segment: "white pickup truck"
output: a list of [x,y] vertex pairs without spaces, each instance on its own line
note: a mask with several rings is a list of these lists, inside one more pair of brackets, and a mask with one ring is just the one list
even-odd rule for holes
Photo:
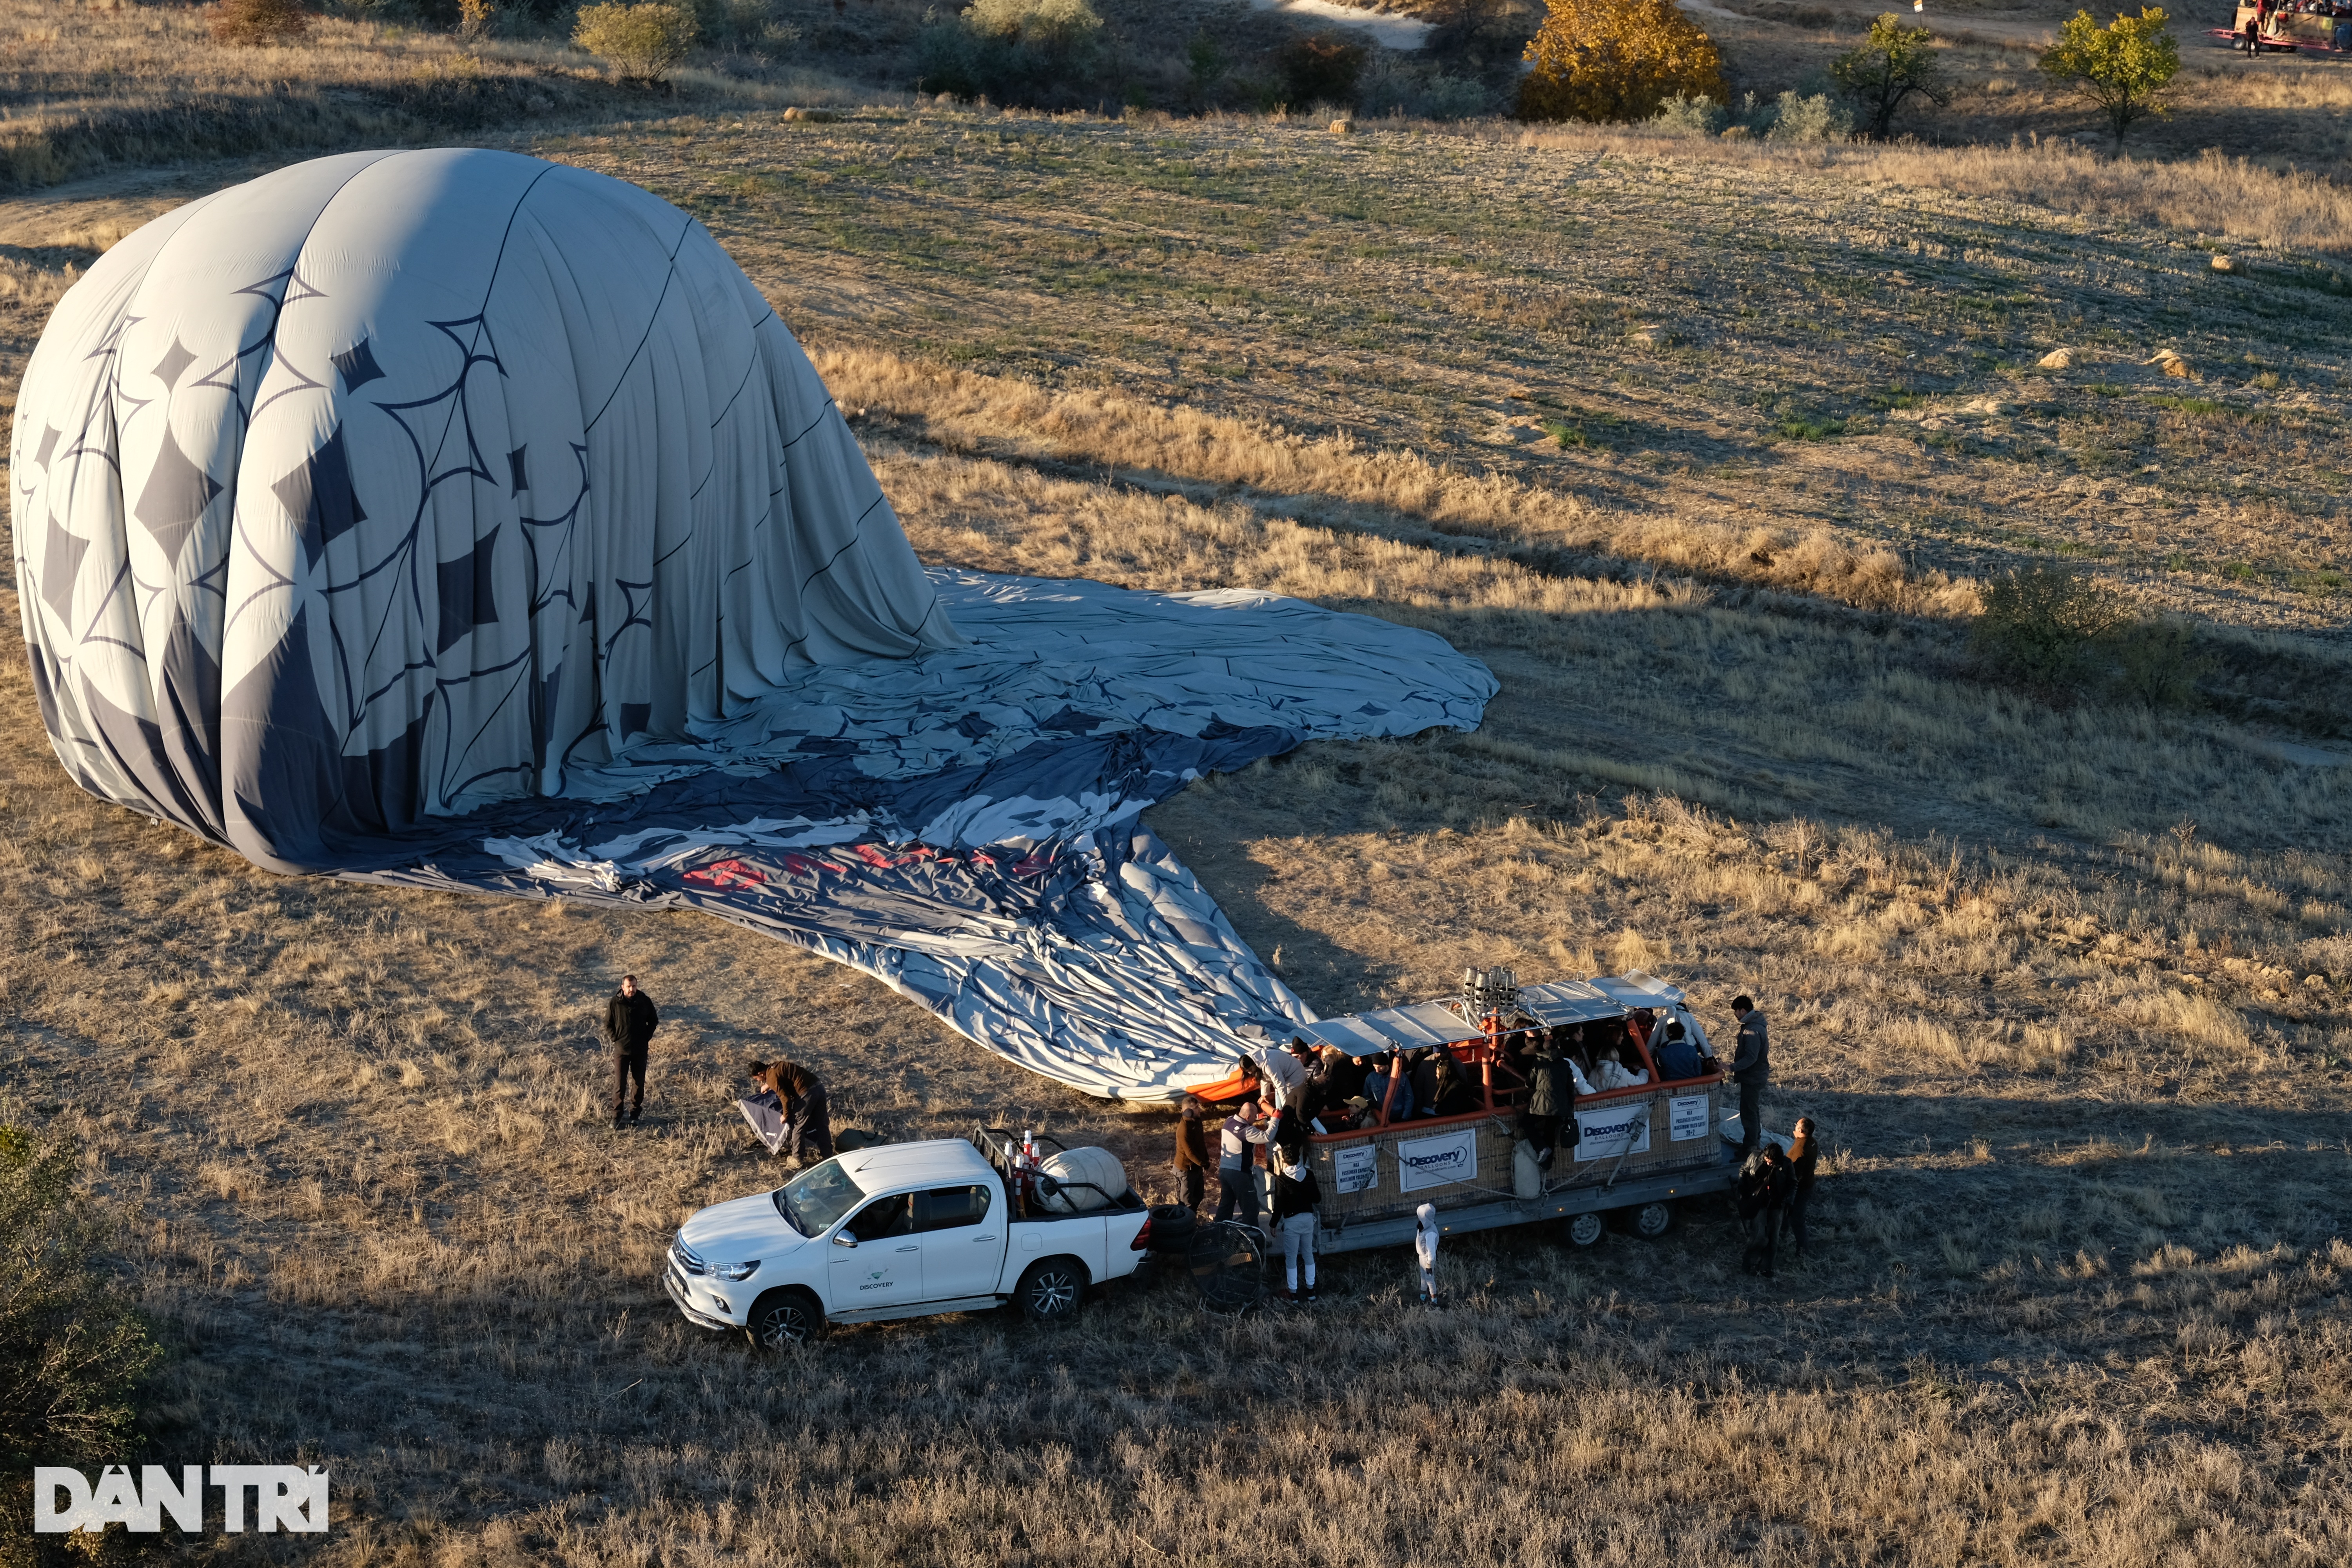
[[829,1158],[780,1188],[700,1210],[685,1223],[668,1250],[662,1282],[686,1318],[706,1328],[746,1332],[756,1344],[772,1348],[804,1342],[831,1323],[852,1323],[992,1308],[1013,1301],[1031,1321],[1048,1321],[1074,1314],[1089,1288],[1134,1273],[1149,1248],[1150,1212],[1131,1191],[1043,1197],[1055,1184],[1019,1178],[1008,1185],[1010,1140],[990,1130],[971,1138],[876,1146]]

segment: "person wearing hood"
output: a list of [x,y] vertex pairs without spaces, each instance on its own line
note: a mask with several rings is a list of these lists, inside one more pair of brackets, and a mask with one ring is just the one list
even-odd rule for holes
[[1316,1300],[1316,1259],[1314,1247],[1318,1220],[1316,1212],[1321,1198],[1318,1178],[1307,1163],[1304,1146],[1284,1148],[1276,1158],[1272,1197],[1273,1224],[1282,1249],[1288,1299],[1293,1305],[1309,1305]]
[[1423,1203],[1415,1211],[1416,1224],[1414,1246],[1420,1278],[1420,1304],[1433,1308],[1440,1305],[1434,1272],[1441,1234],[1433,1204]]

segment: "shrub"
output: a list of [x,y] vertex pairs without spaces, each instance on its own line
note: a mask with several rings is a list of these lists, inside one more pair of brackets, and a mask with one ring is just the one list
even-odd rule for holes
[[1085,0],[978,0],[957,17],[943,17],[936,8],[926,13],[924,26],[918,38],[919,88],[928,91],[944,91],[969,98],[985,94],[1008,101],[1070,100],[1091,78],[1103,22]]
[[2118,144],[2133,124],[2145,118],[2164,112],[2161,95],[2180,68],[2178,44],[2167,28],[2168,17],[2161,8],[2144,7],[2137,18],[2118,15],[2109,27],[2100,28],[2084,10],[2064,23],[2057,44],[2040,58],[2039,68],[2057,85],[2070,88],[2096,105],[2105,115]]
[[1670,0],[1549,0],[1548,16],[1524,52],[1532,68],[1520,83],[1517,110],[1522,119],[1628,121],[1650,119],[1668,98],[1677,94],[1725,102],[1728,100],[1719,53],[1712,39]]
[[1485,83],[1469,77],[1440,72],[1430,76],[1422,96],[1420,112],[1428,119],[1438,121],[1465,120],[1492,112],[1495,107],[1495,94]]
[[2193,706],[2199,701],[2199,682],[2214,668],[2214,660],[2200,648],[2194,631],[2186,624],[2167,617],[2133,622],[2112,635],[2117,684],[2124,692],[2153,709]]
[[2041,685],[2057,686],[2076,679],[2086,670],[2097,644],[2124,628],[2129,618],[2109,589],[2080,574],[2042,567],[2013,570],[1992,580],[1983,590],[1984,611],[1971,629],[1971,644],[2004,673]]
[[102,1231],[73,1196],[71,1180],[76,1160],[70,1148],[0,1123],[0,1258],[6,1259],[0,1291],[0,1557],[29,1552],[30,1533],[10,1540],[30,1520],[30,1468],[36,1465],[66,1464],[91,1467],[121,1458],[132,1433],[134,1391],[162,1353],[117,1287],[97,1267]]
[[1042,57],[1053,69],[1067,74],[1088,61],[1104,24],[1086,0],[975,0],[963,15],[965,26],[978,37],[1027,47]]
[[1874,21],[1863,44],[1838,58],[1830,67],[1832,78],[1859,112],[1864,136],[1877,141],[1889,136],[1897,110],[1915,94],[1940,107],[1949,101],[1950,87],[1934,47],[1934,34],[1926,26],[1905,26],[1894,14],[1882,14]]
[[211,32],[218,42],[248,46],[299,42],[308,36],[311,16],[296,0],[223,0],[215,13]]
[[1665,134],[1682,137],[1711,137],[1720,133],[1727,120],[1726,110],[1711,100],[1703,96],[1693,98],[1678,92],[1662,103],[1649,123]]
[[694,12],[675,4],[645,3],[636,5],[604,4],[582,7],[572,37],[575,45],[613,65],[625,80],[657,83],[684,60],[698,35]]
[[1289,103],[1298,108],[1319,102],[1343,106],[1355,104],[1358,84],[1370,52],[1364,47],[1328,34],[1319,34],[1293,40],[1277,53],[1276,63],[1289,94]]
[[1802,95],[1793,90],[1783,90],[1771,111],[1769,125],[1764,133],[1777,141],[1808,143],[1846,140],[1853,132],[1853,117],[1826,94]]

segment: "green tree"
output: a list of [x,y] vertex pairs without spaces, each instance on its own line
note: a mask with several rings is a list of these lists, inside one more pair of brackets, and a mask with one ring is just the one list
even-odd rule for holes
[[1987,582],[1982,592],[1983,612],[1971,628],[1971,640],[1978,651],[2006,674],[2035,686],[2066,685],[2087,673],[2097,647],[2129,624],[2131,616],[2104,585],[2076,574],[2035,565],[2010,571]]
[[1951,90],[1929,27],[1903,26],[1895,14],[1882,14],[1874,21],[1863,44],[1834,59],[1830,68],[1832,79],[1856,110],[1861,121],[1861,134],[1867,139],[1883,140],[1889,135],[1898,110],[1915,94],[1939,107],[1948,102]]
[[583,6],[578,14],[572,40],[578,47],[614,66],[625,81],[661,82],[686,58],[698,33],[695,12],[688,5],[648,3],[633,5],[605,4]]
[[35,1465],[79,1465],[89,1468],[121,1458],[133,1432],[132,1392],[162,1354],[117,1286],[97,1266],[104,1232],[73,1194],[73,1150],[0,1123],[0,1561],[29,1551],[30,1472]]
[[2179,47],[2168,27],[2168,16],[2162,8],[2145,6],[2136,18],[2118,14],[2111,25],[2102,29],[2085,10],[2064,22],[2057,44],[2040,58],[2039,68],[2057,85],[2070,88],[2096,105],[2106,116],[2118,145],[2137,121],[2165,112],[2160,96],[2180,68]]

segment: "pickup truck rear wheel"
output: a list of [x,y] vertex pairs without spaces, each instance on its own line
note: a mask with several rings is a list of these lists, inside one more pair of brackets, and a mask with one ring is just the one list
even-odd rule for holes
[[1066,1322],[1077,1314],[1090,1282],[1088,1271],[1076,1258],[1057,1258],[1042,1260],[1025,1270],[1017,1284],[1013,1300],[1024,1317],[1034,1324]]
[[822,1309],[813,1294],[796,1286],[771,1290],[757,1298],[746,1321],[747,1332],[754,1347],[778,1351],[803,1344],[822,1335],[825,1327]]

